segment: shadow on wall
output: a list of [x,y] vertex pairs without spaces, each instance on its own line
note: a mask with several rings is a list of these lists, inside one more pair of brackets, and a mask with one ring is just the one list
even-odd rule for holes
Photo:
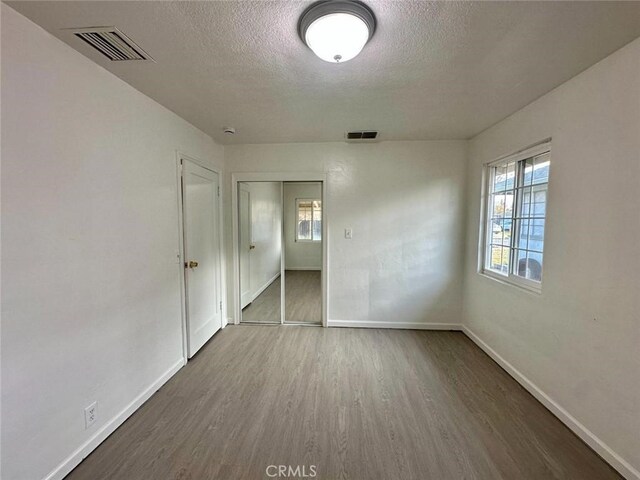
[[352,200],[354,239],[348,243],[341,239],[337,248],[343,251],[341,257],[349,260],[339,265],[331,265],[332,284],[350,285],[350,289],[330,292],[332,296],[331,310],[343,312],[340,319],[391,322],[395,321],[424,323],[459,322],[462,266],[461,256],[462,248],[462,198],[460,185],[450,178],[433,180],[428,183],[393,189],[391,193],[379,194],[383,186],[369,185],[367,194]]

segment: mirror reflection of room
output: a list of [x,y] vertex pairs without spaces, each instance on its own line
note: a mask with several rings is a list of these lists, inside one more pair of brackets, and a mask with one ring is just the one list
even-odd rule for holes
[[322,263],[322,184],[318,182],[285,182],[283,186],[283,197],[285,253],[285,323],[322,324],[322,292],[321,285]]
[[241,321],[247,323],[281,323],[281,266],[282,236],[282,186],[281,182],[239,182],[238,197],[239,244],[241,308]]

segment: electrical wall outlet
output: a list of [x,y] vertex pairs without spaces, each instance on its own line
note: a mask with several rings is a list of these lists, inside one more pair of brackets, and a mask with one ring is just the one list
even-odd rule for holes
[[346,228],[345,231],[345,239],[352,239],[352,229],[350,228]]
[[85,429],[87,429],[94,423],[95,423],[97,416],[97,402],[93,402],[92,404],[85,408],[84,412],[85,414]]

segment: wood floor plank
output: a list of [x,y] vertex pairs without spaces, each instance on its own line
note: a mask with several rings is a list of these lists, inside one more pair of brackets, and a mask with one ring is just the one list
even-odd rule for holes
[[68,480],[137,479],[189,480],[212,479],[264,479],[268,465],[316,466],[318,479],[418,479],[425,480],[492,479],[551,479],[602,480],[622,478],[475,345],[461,333],[364,329],[328,329],[287,326],[270,327],[241,325],[228,327],[217,334],[192,360],[68,476]]
[[285,270],[285,322],[299,323],[322,324],[322,300],[321,271],[317,270]]
[[248,305],[241,311],[241,322],[256,323],[260,323],[281,324],[281,277],[279,276],[269,286]]

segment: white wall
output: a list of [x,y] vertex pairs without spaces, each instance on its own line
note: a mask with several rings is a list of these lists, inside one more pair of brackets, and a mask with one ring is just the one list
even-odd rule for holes
[[[640,180],[640,39],[470,141],[469,169],[465,172],[466,141],[386,142],[361,146],[343,143],[233,146],[226,149],[225,162],[228,172],[327,172],[324,210],[329,220],[329,318],[383,326],[455,325],[460,321],[465,196],[468,200],[464,324],[603,442],[598,451],[631,477],[640,466],[640,376],[640,254],[640,212],[637,193]],[[53,471],[135,400],[182,365],[179,278],[175,153],[178,149],[221,168],[223,151],[210,138],[71,49],[2,4],[2,428],[2,479],[40,479]],[[481,164],[552,135],[553,152],[543,294],[536,295],[484,278],[476,273]],[[99,420],[90,430],[84,430],[83,408],[97,399]],[[225,209],[227,251],[231,252],[231,214],[230,208]],[[346,227],[353,228],[353,240],[343,239]],[[223,190],[229,190],[230,174],[226,174]]]
[[[468,235],[465,280],[465,325],[612,450],[596,446],[600,454],[631,477],[640,469],[640,337],[640,166],[640,40],[637,40],[470,141]],[[537,295],[498,283],[477,273],[481,174],[482,164],[505,154],[515,151],[547,137],[553,137],[545,252],[543,292]]]
[[256,298],[265,288],[275,280],[280,273],[281,267],[281,247],[282,224],[281,193],[281,182],[247,182],[250,191],[251,205],[251,242],[256,248],[250,251],[250,269],[252,300]]
[[[341,143],[303,144],[277,144],[230,146],[225,148],[225,163],[227,172],[327,172],[324,211],[328,222],[329,275],[328,280],[329,320],[341,320],[371,322],[381,326],[390,325],[460,324],[463,238],[463,214],[466,141],[438,141],[432,142],[386,142],[364,145]],[[345,227],[353,228],[353,240],[344,239]],[[225,182],[230,186],[231,176],[227,173]],[[227,226],[231,222],[230,211],[227,216]]]
[[321,183],[300,183],[286,182],[283,187],[284,219],[285,268],[299,270],[321,270],[322,266],[322,242],[300,242],[296,241],[296,226],[297,222],[296,199],[321,199],[322,195]]
[[[221,167],[223,151],[209,137],[76,52],[3,4],[2,9],[2,366],[2,478],[6,480],[43,479],[150,387],[182,365],[180,277],[182,269],[178,262],[178,230],[176,149]],[[88,430],[84,430],[84,407],[97,400],[98,421]]]

